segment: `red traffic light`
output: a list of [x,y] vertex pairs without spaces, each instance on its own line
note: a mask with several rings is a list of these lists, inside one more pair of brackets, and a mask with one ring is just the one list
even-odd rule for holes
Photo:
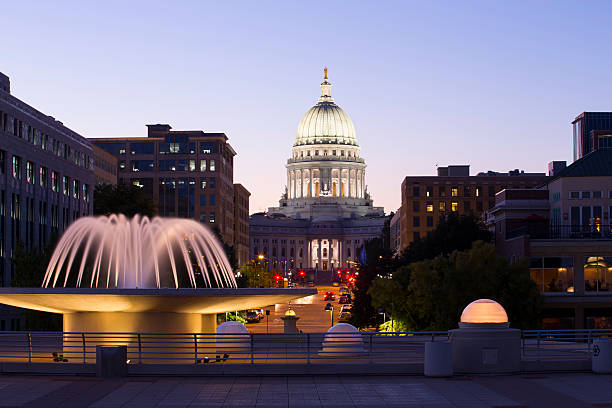
[[298,272],[300,273],[300,276],[304,276],[305,274],[305,272],[303,271]]
[[341,272],[342,274],[341,270],[337,270],[338,277],[339,276],[341,276]]
[[279,275],[276,275],[275,278],[277,281],[281,278]]

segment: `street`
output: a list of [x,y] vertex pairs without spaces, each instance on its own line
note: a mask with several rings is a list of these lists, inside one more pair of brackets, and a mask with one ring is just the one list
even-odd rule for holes
[[299,319],[297,323],[297,327],[304,332],[325,332],[330,328],[331,320],[330,312],[324,310],[325,306],[328,302],[323,300],[323,294],[327,291],[332,291],[335,295],[335,300],[330,302],[333,306],[334,320],[334,324],[338,323],[338,316],[342,305],[338,303],[339,295],[339,287],[327,286],[317,286],[318,294],[314,295],[292,301],[291,305],[287,304],[277,304],[264,308],[264,310],[270,310],[270,315],[257,323],[247,323],[246,326],[250,332],[257,333],[264,333],[268,331],[272,333],[279,333],[283,332],[283,320],[280,319],[290,307],[294,310]]

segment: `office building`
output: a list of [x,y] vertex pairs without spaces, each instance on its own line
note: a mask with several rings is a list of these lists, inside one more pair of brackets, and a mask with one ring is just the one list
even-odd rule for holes
[[401,246],[403,250],[413,241],[424,237],[437,226],[439,219],[450,213],[456,213],[462,215],[472,214],[479,217],[495,205],[495,193],[507,188],[521,189],[537,187],[546,181],[546,175],[542,173],[525,173],[524,171],[514,170],[504,173],[489,171],[470,176],[468,164],[458,166],[438,167],[436,176],[409,176],[404,179],[401,190],[402,197],[401,212]]
[[572,123],[573,127],[573,142],[574,148],[573,157],[575,161],[589,153],[599,149],[612,148],[612,112],[583,112],[575,118]]

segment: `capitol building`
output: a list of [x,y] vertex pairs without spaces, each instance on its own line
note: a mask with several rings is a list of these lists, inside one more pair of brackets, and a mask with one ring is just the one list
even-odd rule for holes
[[251,259],[265,262],[266,268],[286,274],[297,268],[318,271],[332,271],[337,268],[350,268],[359,257],[360,248],[366,240],[379,237],[386,219],[383,207],[374,207],[366,185],[366,164],[361,155],[354,126],[348,115],[334,101],[331,95],[331,84],[328,80],[326,68],[317,104],[308,110],[299,123],[295,142],[286,164],[287,176],[287,185],[278,207],[270,207],[267,212],[254,214],[250,218],[250,255]]

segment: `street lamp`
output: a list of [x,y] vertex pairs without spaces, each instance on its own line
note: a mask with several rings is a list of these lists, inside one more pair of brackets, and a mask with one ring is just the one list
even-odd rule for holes
[[331,323],[330,327],[333,327],[333,314],[334,308],[332,304],[331,303],[327,303],[324,310],[326,311],[330,311],[331,313]]

